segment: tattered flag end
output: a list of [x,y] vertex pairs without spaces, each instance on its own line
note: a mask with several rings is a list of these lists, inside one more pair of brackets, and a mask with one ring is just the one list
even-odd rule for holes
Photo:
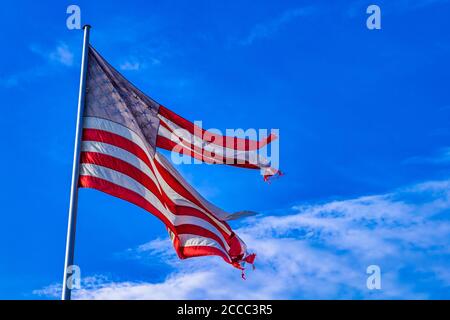
[[272,179],[276,177],[280,177],[284,175],[284,173],[282,171],[278,170],[274,173],[269,175],[264,175],[263,177],[265,182],[266,182],[270,183]]
[[[255,270],[254,262],[256,258],[256,253],[255,255],[254,253],[247,256],[242,260],[244,264],[247,263],[251,264],[252,266],[252,270]],[[246,280],[245,271],[246,268],[245,268],[241,266],[241,276],[243,280]]]

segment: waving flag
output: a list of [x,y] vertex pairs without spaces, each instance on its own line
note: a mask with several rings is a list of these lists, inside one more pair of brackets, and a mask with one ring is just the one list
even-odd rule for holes
[[274,137],[270,136],[264,141],[258,141],[215,135],[203,130],[152,100],[134,86],[104,60],[91,46],[88,53],[87,81],[80,160],[79,187],[96,189],[130,202],[148,211],[160,219],[167,227],[177,254],[181,259],[198,256],[216,255],[238,268],[242,269],[242,262],[254,263],[254,254],[248,254],[245,243],[234,233],[226,221],[250,213],[245,211],[232,214],[228,214],[207,201],[190,186],[156,148],[163,148],[183,153],[187,151],[189,155],[206,162],[229,164],[249,168],[264,168],[268,175],[276,173],[267,163],[258,157],[256,151],[271,141]]

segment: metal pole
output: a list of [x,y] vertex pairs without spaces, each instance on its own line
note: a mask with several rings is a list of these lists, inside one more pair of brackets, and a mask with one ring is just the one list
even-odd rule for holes
[[83,124],[82,120],[85,102],[86,80],[88,60],[89,36],[90,26],[88,25],[83,26],[84,31],[84,35],[82,56],[80,82],[79,90],[78,105],[76,129],[74,151],[70,199],[68,222],[65,258],[64,273],[62,293],[62,300],[70,300],[71,296],[71,286],[69,289],[67,281],[72,271],[70,270],[73,264],[74,258],[76,223],[77,214],[78,194],[79,159],[80,155],[81,132]]

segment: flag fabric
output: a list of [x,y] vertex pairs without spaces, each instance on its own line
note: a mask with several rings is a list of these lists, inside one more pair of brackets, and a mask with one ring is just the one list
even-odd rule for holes
[[[255,155],[255,151],[271,141],[275,137],[271,136],[262,141],[219,136],[203,130],[159,104],[141,92],[103,59],[91,46],[89,49],[86,94],[80,160],[79,187],[96,189],[135,204],[159,218],[167,227],[175,249],[181,259],[199,256],[216,255],[238,268],[243,269],[243,262],[253,263],[255,254],[248,254],[245,243],[234,233],[227,221],[251,213],[246,211],[230,214],[212,204],[205,199],[189,185],[164,156],[157,151],[157,147],[172,150],[178,147],[180,153],[186,152],[190,155],[205,162],[230,164],[241,167],[266,169],[269,176],[277,172]],[[211,150],[215,150],[223,159],[211,155]]]

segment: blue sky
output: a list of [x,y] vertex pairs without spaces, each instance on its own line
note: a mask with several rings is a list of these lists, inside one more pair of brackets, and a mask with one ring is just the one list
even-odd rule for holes
[[[165,228],[156,218],[130,204],[92,190],[80,190],[76,261],[81,267],[84,289],[75,294],[79,298],[232,298],[238,287],[239,298],[450,298],[450,192],[450,99],[448,87],[450,80],[450,2],[442,0],[376,1],[382,11],[382,30],[371,31],[366,28],[366,7],[374,2],[356,1],[257,1],[127,1],[76,1],[81,8],[82,22],[92,24],[91,43],[113,65],[148,95],[190,120],[202,120],[205,128],[276,128],[280,130],[280,166],[286,174],[269,185],[255,172],[229,167],[201,165],[179,166],[180,172],[209,200],[229,211],[248,209],[262,213],[258,216],[232,224],[258,256],[256,271],[249,271],[247,281],[241,280],[240,273],[213,256],[178,262],[168,244]],[[66,8],[72,2],[18,1],[1,4],[0,17],[2,49],[0,53],[0,94],[4,115],[0,120],[3,142],[1,198],[0,249],[0,298],[43,299],[56,297],[62,276],[82,33],[66,29]],[[365,287],[367,265],[378,264],[382,272],[382,291],[370,291]]]

